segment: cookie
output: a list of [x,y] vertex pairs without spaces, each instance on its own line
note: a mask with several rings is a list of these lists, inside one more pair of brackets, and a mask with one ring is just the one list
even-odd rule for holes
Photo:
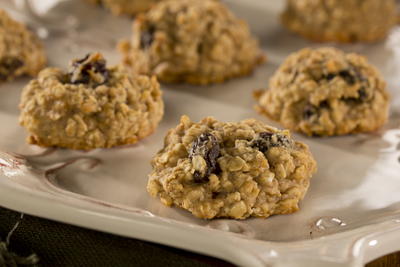
[[157,5],[147,13],[137,17],[133,26],[133,36],[131,42],[125,41],[120,43],[119,48],[123,55],[123,64],[132,72],[156,74],[161,82],[172,83],[179,83],[202,84],[219,83],[231,78],[246,75],[252,72],[254,68],[265,60],[264,56],[258,45],[257,40],[251,36],[248,26],[244,21],[236,18],[223,4],[213,0],[167,0]]
[[192,122],[187,116],[183,116],[178,126],[167,133],[163,149],[153,158],[152,163],[153,170],[149,177],[147,189],[151,196],[160,198],[161,202],[168,206],[174,205],[189,211],[197,217],[207,219],[222,217],[238,219],[244,219],[252,216],[265,218],[275,214],[287,214],[299,210],[299,202],[304,196],[309,187],[309,182],[312,175],[316,170],[316,163],[307,146],[303,143],[294,141],[287,130],[280,130],[266,125],[254,119],[250,119],[232,123],[220,122],[210,117],[205,118],[198,123]]
[[72,61],[68,74],[59,68],[46,68],[40,72],[38,78],[33,80],[24,88],[20,104],[21,114],[19,123],[29,131],[28,143],[48,147],[58,147],[74,149],[87,150],[98,148],[106,148],[135,143],[154,132],[163,115],[163,102],[159,85],[155,77],[150,78],[146,76],[132,76],[119,66],[107,67],[102,55],[98,53],[92,53],[82,59]]
[[333,0],[288,0],[286,8],[281,17],[283,24],[292,31],[314,41],[355,42],[370,42],[379,40],[385,38],[391,28],[396,24],[397,16],[396,0],[347,0],[343,1]]
[[85,0],[91,3],[96,4],[102,5],[107,8],[110,9],[113,14],[118,15],[126,14],[129,15],[135,15],[138,13],[146,11],[151,7],[162,0]]
[[290,55],[274,74],[269,83],[269,89],[256,91],[255,96],[258,102],[257,110],[272,119],[281,123],[284,127],[301,132],[307,135],[324,136],[341,135],[373,131],[379,128],[387,121],[389,96],[386,90],[386,83],[376,68],[369,64],[366,58],[357,54],[344,52],[334,48],[328,48],[310,49],[306,48]]
[[0,82],[10,81],[19,76],[26,75],[36,76],[41,69],[46,65],[46,57],[41,43],[37,37],[22,24],[12,19],[4,10],[0,9]]

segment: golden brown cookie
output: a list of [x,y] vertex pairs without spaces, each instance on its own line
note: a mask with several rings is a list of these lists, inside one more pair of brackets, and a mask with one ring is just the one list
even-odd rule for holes
[[0,9],[0,82],[6,81],[10,81],[19,76],[27,74],[33,76],[34,76],[46,65],[46,57],[41,43],[37,37],[22,24],[12,19],[4,10]]
[[98,53],[92,53],[82,59],[72,61],[68,74],[59,68],[48,68],[41,71],[37,79],[33,80],[24,88],[20,105],[21,112],[20,119],[20,124],[30,132],[28,143],[49,147],[53,146],[66,148],[88,150],[98,148],[108,148],[121,145],[132,144],[149,135],[155,130],[163,115],[164,106],[159,85],[155,77],[150,78],[146,76],[130,76],[121,66],[107,67],[104,58]]
[[396,0],[292,0],[288,0],[286,9],[282,15],[282,22],[292,31],[312,40],[317,41],[354,42],[367,42],[376,41],[385,38],[390,29],[396,24],[397,16]]
[[258,102],[257,110],[272,119],[281,123],[284,127],[310,135],[323,136],[341,135],[373,131],[379,128],[387,121],[388,113],[389,97],[385,88],[386,84],[379,72],[369,63],[365,57],[352,53],[346,53],[334,48],[328,48],[310,49],[306,48],[290,55],[279,68],[270,80],[269,89],[257,91],[255,95]]
[[197,217],[208,219],[222,217],[238,219],[244,219],[252,216],[265,218],[275,214],[286,214],[294,212],[299,209],[298,203],[304,196],[309,186],[309,182],[312,175],[316,170],[316,164],[308,148],[305,144],[293,140],[287,130],[282,131],[252,119],[231,123],[220,122],[210,117],[205,118],[197,123],[192,122],[187,116],[183,116],[179,125],[169,131],[165,139],[164,147],[152,160],[153,171],[150,175],[147,187],[148,192],[154,197],[159,197],[162,203],[168,206],[174,205],[189,211]]
[[201,84],[219,83],[234,77],[247,75],[253,71],[255,67],[265,60],[256,40],[251,35],[247,24],[242,20],[238,19],[222,4],[217,1],[209,0],[168,0],[162,2],[135,20],[133,27],[133,36],[131,42],[125,41],[121,42],[119,48],[123,55],[123,64],[132,72],[155,74],[162,82]]

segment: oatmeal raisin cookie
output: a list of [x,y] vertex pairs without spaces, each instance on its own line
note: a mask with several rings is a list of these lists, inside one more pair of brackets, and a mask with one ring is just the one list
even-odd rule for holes
[[150,78],[146,76],[130,76],[121,66],[107,67],[104,58],[98,53],[92,53],[82,59],[72,61],[68,74],[59,68],[48,68],[41,71],[37,79],[33,80],[24,88],[20,105],[21,112],[20,119],[20,124],[26,128],[30,134],[28,140],[29,144],[87,150],[98,148],[108,148],[121,145],[132,144],[149,135],[155,130],[163,115],[163,103],[159,85],[155,77]]
[[41,43],[39,39],[22,24],[12,19],[4,10],[0,9],[0,82],[10,81],[19,76],[27,74],[33,76],[34,76],[46,65],[46,57]]
[[396,0],[297,0],[288,0],[286,9],[282,15],[282,22],[292,31],[312,40],[317,41],[356,42],[367,42],[376,41],[384,38],[392,27],[396,24],[397,16]]
[[179,125],[169,131],[165,139],[164,147],[152,160],[153,171],[150,175],[147,187],[148,192],[154,197],[159,197],[162,203],[168,206],[174,205],[189,211],[197,217],[208,219],[222,217],[238,219],[244,219],[252,216],[265,218],[274,214],[287,214],[299,210],[299,202],[304,196],[309,186],[309,182],[312,175],[316,170],[316,163],[306,145],[291,138],[289,131],[276,129],[253,119],[232,123],[220,122],[210,117],[205,118],[197,123],[192,122],[187,116],[183,116]]
[[379,72],[369,63],[365,57],[352,53],[346,53],[334,48],[321,48],[313,50],[306,48],[289,56],[276,72],[270,80],[269,89],[256,91],[255,96],[258,102],[257,110],[272,119],[279,122],[285,127],[310,135],[323,136],[341,135],[373,131],[379,128],[387,121],[388,113],[389,97],[385,88],[386,84]]
[[223,4],[213,0],[168,0],[162,2],[135,20],[133,27],[133,36],[131,41],[122,41],[118,47],[123,54],[123,63],[131,72],[148,73],[155,74],[163,82],[177,83],[181,82],[195,84],[203,84],[218,83],[234,77],[247,75],[252,72],[254,68],[265,60],[256,40],[251,35],[247,24],[242,20],[236,18]]

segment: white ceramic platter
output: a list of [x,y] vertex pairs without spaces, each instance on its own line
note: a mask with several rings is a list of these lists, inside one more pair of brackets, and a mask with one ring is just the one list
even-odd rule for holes
[[[252,90],[259,88],[265,88],[272,73],[289,53],[307,46],[317,46],[289,33],[280,25],[278,20],[283,0],[230,0],[226,3],[240,16],[248,20],[254,33],[258,36],[268,56],[268,63],[258,69],[253,76],[234,80],[225,84],[207,87],[180,86],[163,86],[167,113],[156,133],[135,146],[87,152],[60,150],[43,150],[25,143],[26,132],[18,124],[18,105],[21,88],[28,82],[27,77],[0,86],[0,192],[0,205],[11,209],[46,218],[112,233],[173,246],[217,257],[241,266],[360,266],[375,258],[400,249],[400,127],[400,80],[400,29],[394,29],[387,41],[378,44],[341,46],[347,51],[354,51],[367,55],[372,63],[378,67],[386,78],[392,97],[390,121],[382,131],[373,134],[330,138],[309,138],[299,135],[294,136],[309,145],[318,163],[319,170],[312,180],[311,187],[298,212],[290,215],[273,216],[267,219],[201,221],[182,209],[165,207],[156,199],[152,199],[146,192],[147,175],[150,171],[150,159],[161,147],[166,131],[177,124],[182,114],[188,114],[194,121],[209,115],[225,121],[235,121],[252,117],[279,126],[253,111]],[[110,63],[116,63],[120,57],[113,48],[118,39],[130,36],[130,22],[128,18],[117,18],[100,9],[77,2],[72,6],[65,6],[63,10],[82,18],[82,23],[78,31],[53,35],[45,41],[51,65],[66,67],[68,61],[94,50],[103,51]]]

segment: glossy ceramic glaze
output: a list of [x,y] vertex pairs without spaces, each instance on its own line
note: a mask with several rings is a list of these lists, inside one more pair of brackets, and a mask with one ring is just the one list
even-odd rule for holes
[[[259,88],[266,88],[271,75],[288,54],[306,46],[318,47],[288,32],[278,23],[283,1],[229,0],[228,5],[240,16],[248,20],[254,33],[258,36],[268,56],[268,62],[257,70],[252,76],[209,87],[179,86],[163,86],[166,114],[156,133],[134,146],[86,152],[55,149],[44,149],[27,145],[24,140],[27,134],[18,124],[18,103],[21,90],[29,79],[23,78],[14,82],[0,85],[0,121],[2,125],[0,135],[0,205],[31,214],[99,230],[174,246],[218,257],[240,265],[253,266],[322,266],[361,266],[367,261],[400,248],[400,179],[400,82],[398,76],[400,72],[400,29],[394,29],[387,41],[375,44],[338,46],[347,51],[355,51],[366,55],[381,71],[388,82],[388,88],[392,95],[391,117],[386,127],[377,133],[331,138],[309,138],[295,134],[295,138],[308,143],[318,163],[318,172],[312,179],[311,187],[298,212],[290,215],[273,216],[267,219],[201,221],[182,209],[164,207],[157,199],[152,199],[146,192],[147,175],[150,171],[150,159],[162,146],[163,138],[168,129],[177,124],[181,115],[187,114],[195,121],[210,114],[220,120],[235,121],[253,117],[274,125],[278,125],[258,115],[253,109],[252,90]],[[113,49],[118,39],[130,36],[129,18],[116,18],[104,11],[76,2],[74,7],[81,20],[78,29],[58,35],[52,35],[45,41],[51,65],[65,67],[70,58],[79,57],[90,51],[102,51],[111,63],[117,63],[120,55]]]

